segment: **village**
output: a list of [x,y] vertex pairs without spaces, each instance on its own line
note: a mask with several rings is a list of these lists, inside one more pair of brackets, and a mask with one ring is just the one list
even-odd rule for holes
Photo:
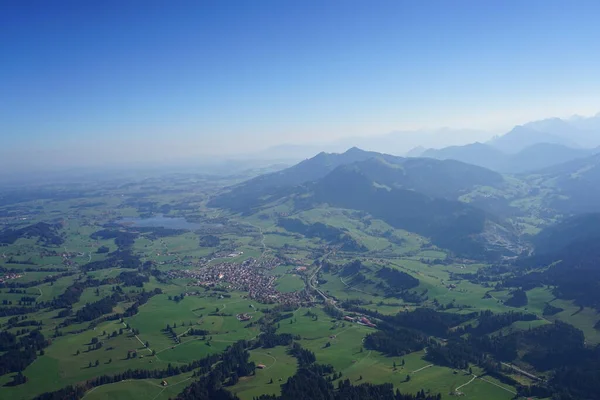
[[309,302],[310,298],[305,290],[285,293],[276,290],[275,285],[277,277],[264,273],[280,265],[280,261],[276,258],[269,258],[258,260],[250,258],[241,263],[225,262],[206,266],[200,269],[177,271],[169,271],[168,274],[173,278],[190,278],[196,280],[194,286],[213,287],[217,285],[228,289],[248,292],[249,298],[253,299],[265,304],[278,303],[289,305],[301,305]]

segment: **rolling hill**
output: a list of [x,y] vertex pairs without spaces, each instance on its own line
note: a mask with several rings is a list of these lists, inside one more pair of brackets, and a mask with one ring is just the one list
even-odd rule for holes
[[355,164],[367,177],[385,186],[420,191],[429,195],[455,199],[462,193],[470,191],[477,185],[494,186],[502,183],[503,179],[500,174],[480,167],[451,160],[416,159],[399,157],[373,152],[364,151],[357,148],[352,148],[341,154],[321,153],[292,167],[276,172],[259,176],[230,188],[230,190],[211,199],[209,206],[226,208],[239,212],[249,212],[276,199],[289,195],[297,191],[298,186],[321,179],[341,166]]
[[335,207],[364,211],[387,222],[391,225],[427,236],[438,246],[449,249],[462,256],[473,258],[493,258],[512,253],[502,246],[493,246],[491,242],[513,242],[517,238],[498,219],[482,210],[459,201],[458,197],[480,186],[501,186],[505,180],[500,174],[480,167],[452,160],[443,161],[424,158],[413,159],[368,152],[354,148],[343,154],[320,154],[295,166],[274,174],[265,175],[243,183],[212,199],[209,205],[228,208],[234,211],[249,214],[257,212],[278,199],[294,199],[296,210],[307,210],[325,203]]
[[600,214],[584,214],[568,218],[542,231],[534,238],[535,254],[519,261],[520,266],[528,268],[532,272],[514,278],[513,285],[530,288],[535,286],[550,285],[554,287],[553,294],[559,298],[573,300],[579,305],[593,307],[600,310],[600,247],[597,245],[600,239]]
[[567,214],[577,214],[595,212],[600,212],[600,153],[592,156],[571,161],[540,170],[534,173],[544,180],[544,186],[553,187],[558,195],[547,199],[548,205],[562,213]]

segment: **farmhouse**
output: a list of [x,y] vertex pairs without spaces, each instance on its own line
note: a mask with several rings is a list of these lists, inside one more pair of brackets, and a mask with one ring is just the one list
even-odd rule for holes
[[253,318],[252,317],[252,316],[248,314],[244,313],[242,314],[237,314],[236,319],[237,317],[238,321],[247,321]]

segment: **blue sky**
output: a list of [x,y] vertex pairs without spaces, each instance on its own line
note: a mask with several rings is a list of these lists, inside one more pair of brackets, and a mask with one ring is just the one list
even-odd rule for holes
[[2,149],[20,157],[42,156],[58,151],[95,153],[72,161],[83,162],[92,155],[100,160],[122,157],[141,158],[164,151],[183,156],[247,151],[281,143],[325,141],[348,136],[379,134],[395,130],[445,126],[497,129],[536,118],[600,112],[600,53],[597,49],[600,32],[598,1],[509,0],[397,1],[280,1],[67,1],[5,1],[0,4],[0,133]]

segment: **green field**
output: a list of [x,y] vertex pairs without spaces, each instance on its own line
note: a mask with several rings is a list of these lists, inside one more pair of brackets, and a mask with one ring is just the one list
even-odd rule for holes
[[[0,287],[1,329],[21,339],[37,328],[49,342],[22,371],[28,382],[11,387],[15,371],[0,376],[0,399],[28,399],[104,375],[111,376],[130,370],[162,371],[182,366],[215,354],[222,354],[237,341],[247,341],[250,361],[262,366],[227,389],[243,400],[251,400],[263,394],[279,395],[283,384],[298,371],[298,360],[290,354],[289,345],[264,348],[255,346],[264,334],[290,334],[294,342],[315,354],[317,364],[330,365],[342,376],[331,381],[334,386],[348,378],[353,385],[390,383],[403,393],[439,393],[445,398],[507,400],[515,397],[516,388],[488,375],[474,363],[469,364],[475,375],[426,360],[428,346],[396,358],[366,347],[365,337],[384,330],[379,320],[377,329],[341,319],[350,313],[344,304],[356,304],[383,319],[427,307],[453,316],[488,311],[501,314],[512,311],[534,313],[537,319],[513,322],[489,333],[490,337],[530,331],[560,319],[583,331],[587,345],[600,344],[600,331],[595,327],[600,317],[592,307],[579,307],[573,300],[556,298],[554,288],[542,285],[526,291],[527,305],[516,308],[505,305],[515,288],[500,285],[510,272],[479,281],[473,278],[496,264],[458,258],[432,244],[428,238],[395,227],[370,215],[324,205],[306,209],[295,209],[295,199],[273,200],[248,215],[207,207],[207,202],[227,185],[238,182],[242,177],[222,179],[176,175],[129,182],[106,182],[80,189],[88,195],[31,201],[0,207],[2,227],[18,228],[41,222],[56,222],[60,245],[45,244],[33,234],[2,246],[0,262],[8,283]],[[96,386],[85,395],[85,399],[170,399],[200,378],[186,371],[161,379],[132,379]],[[363,248],[354,252],[322,238],[285,231],[278,223],[281,216],[297,218],[307,224],[321,223],[337,229]],[[156,214],[184,218],[204,225],[196,230],[174,230],[113,225],[121,217],[139,218]],[[509,179],[507,193],[521,209],[539,210],[541,199],[524,196],[529,188]],[[419,280],[410,289],[394,292],[378,273],[385,267]],[[512,221],[527,234],[535,233],[551,222],[534,216]],[[238,269],[235,276],[206,277],[203,273],[213,267],[228,268],[255,260],[247,270]],[[85,312],[114,295],[119,301],[89,318]],[[474,201],[480,196],[496,194],[498,189],[482,187],[464,196],[464,201]],[[255,279],[259,274],[272,282],[268,296],[262,298]],[[361,261],[361,271],[344,276],[343,267],[355,260]],[[543,316],[547,303],[563,309],[553,316]],[[533,383],[512,370],[503,374],[526,384]],[[275,299],[298,294],[301,301],[284,304]],[[12,314],[25,298],[28,309]],[[201,245],[202,240],[213,237],[212,248]],[[537,374],[531,365],[520,361],[520,366]],[[453,329],[476,323],[475,318]],[[104,231],[110,231],[108,237],[95,237]],[[242,284],[235,279],[247,273]],[[128,255],[134,260],[129,264],[123,261]],[[109,252],[97,253],[103,245]]]

